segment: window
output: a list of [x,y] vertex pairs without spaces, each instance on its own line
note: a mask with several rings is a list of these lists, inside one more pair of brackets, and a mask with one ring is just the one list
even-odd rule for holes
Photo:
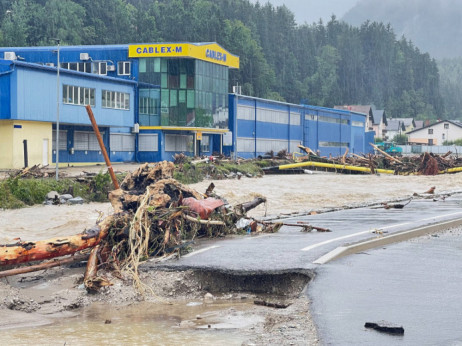
[[447,123],[444,124],[444,129],[449,129],[449,124]]
[[103,75],[107,75],[107,62],[93,62],[93,71],[91,71],[95,74]]
[[178,152],[192,152],[193,136],[191,135],[179,135],[167,134],[169,135],[165,135],[165,151]]
[[84,105],[82,106],[88,105],[95,106],[95,89],[93,88],[78,87],[78,86],[63,85],[63,103],[65,104]]
[[[75,131],[74,134],[74,146],[75,150],[88,151],[97,151],[101,150],[96,136],[93,132],[79,131]],[[104,136],[104,132],[101,132],[101,136]]]
[[433,129],[428,129],[428,134],[433,134]]
[[110,137],[110,147],[111,151],[126,152],[134,152],[135,150],[135,135],[131,134],[111,134]]
[[202,136],[201,145],[201,152],[209,152],[210,150],[210,137],[208,136]]
[[120,92],[104,90],[102,92],[102,107],[105,108],[111,108],[116,109],[129,110],[130,108],[130,94]]
[[349,143],[347,142],[327,142],[321,141],[320,143],[319,141],[319,146],[322,147],[349,147]]
[[349,124],[349,120],[345,119],[333,118],[334,117],[324,116],[320,116],[318,117],[319,121],[323,122],[334,123],[338,123],[342,124],[347,125]]
[[91,73],[91,63],[89,62],[74,62],[68,63],[70,62],[64,62],[66,63],[61,63],[61,68],[70,70],[88,73]]
[[127,61],[120,61],[122,62],[118,62],[118,75],[130,75],[131,73],[131,63]]
[[[59,133],[59,150],[67,150],[67,131],[63,130],[60,130]],[[52,135],[52,150],[56,150],[56,135],[57,131],[55,130],[53,130]]]
[[154,151],[158,151],[158,135],[156,134],[140,134],[139,137],[139,151],[150,152]]

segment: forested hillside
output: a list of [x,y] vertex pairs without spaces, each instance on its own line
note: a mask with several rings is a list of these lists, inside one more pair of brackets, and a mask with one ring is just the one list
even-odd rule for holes
[[298,103],[302,100],[311,104],[330,107],[340,104],[372,103],[396,117],[435,118],[444,116],[444,108],[439,88],[439,77],[436,62],[427,54],[423,54],[410,42],[403,37],[398,40],[391,27],[375,22],[367,22],[358,27],[353,27],[334,18],[327,23],[319,23],[315,25],[296,25],[293,14],[286,8],[252,3],[246,0],[15,0],[0,0],[0,45],[5,46],[28,46],[52,44],[51,38],[59,37],[67,45],[176,41],[206,42],[213,40],[241,58],[241,68],[230,75],[230,84],[240,84],[244,94]]

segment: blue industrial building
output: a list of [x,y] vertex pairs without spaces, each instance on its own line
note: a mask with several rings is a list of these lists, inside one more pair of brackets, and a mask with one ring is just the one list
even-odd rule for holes
[[230,112],[233,116],[230,125],[230,131],[234,134],[232,142],[237,144],[238,155],[247,158],[255,158],[271,151],[275,153],[284,149],[290,152],[297,152],[300,144],[307,147],[323,156],[336,156],[343,155],[348,147],[349,152],[359,154],[371,152],[370,142],[374,140],[373,132],[365,132],[366,115],[354,112],[307,105],[297,105],[239,95],[230,94]]
[[[297,145],[302,144],[326,156],[343,154],[347,148],[354,153],[370,152],[370,136],[365,131],[365,115],[355,112],[277,102],[228,93],[228,69],[239,67],[239,59],[215,43],[166,43],[160,44],[111,45],[105,46],[67,46],[59,48],[59,85],[57,75],[58,47],[28,47],[0,48],[0,168],[18,168],[24,165],[26,143],[29,164],[52,164],[59,149],[59,164],[93,163],[104,161],[84,107],[91,104],[112,162],[152,162],[171,159],[175,153],[182,152],[188,155],[209,155],[215,152],[234,154],[237,149],[238,156],[249,158],[284,149],[290,152],[299,151]],[[56,149],[58,113],[59,117],[59,143]]]

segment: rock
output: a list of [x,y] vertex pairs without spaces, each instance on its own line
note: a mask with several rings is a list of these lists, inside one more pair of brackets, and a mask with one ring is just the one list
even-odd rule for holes
[[66,202],[69,204],[75,205],[76,204],[83,204],[84,202],[84,200],[80,197],[77,197],[70,199]]
[[379,321],[381,322],[366,322],[364,327],[374,329],[381,332],[390,334],[395,335],[403,335],[404,333],[404,329],[402,326],[398,326],[388,322],[384,321]]
[[58,192],[54,191],[50,191],[46,196],[46,199],[49,200],[53,200],[57,198],[59,198],[59,196]]
[[207,300],[213,300],[214,298],[214,297],[211,293],[207,293],[204,295],[204,299]]
[[64,194],[59,196],[60,199],[64,199],[66,201],[71,199],[74,197],[70,194]]

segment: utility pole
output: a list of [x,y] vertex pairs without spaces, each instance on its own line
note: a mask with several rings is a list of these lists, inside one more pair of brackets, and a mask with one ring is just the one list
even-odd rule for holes
[[59,81],[60,77],[60,39],[51,39],[54,40],[57,44],[57,106],[56,127],[56,145],[55,143],[56,151],[56,181],[60,180],[59,179],[59,99],[60,91],[59,93],[60,87]]

